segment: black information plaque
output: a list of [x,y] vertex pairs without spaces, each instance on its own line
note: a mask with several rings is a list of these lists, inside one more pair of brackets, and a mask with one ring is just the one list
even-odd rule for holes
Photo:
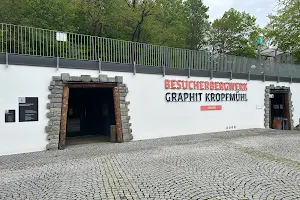
[[34,121],[38,121],[38,97],[20,97],[19,100],[19,122],[25,122]]
[[5,110],[5,123],[10,123],[15,122],[15,110]]

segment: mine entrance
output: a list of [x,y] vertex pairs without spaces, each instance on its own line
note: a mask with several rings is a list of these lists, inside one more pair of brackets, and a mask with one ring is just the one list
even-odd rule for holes
[[66,145],[71,145],[92,143],[101,142],[120,142],[120,135],[117,136],[117,128],[116,124],[120,124],[118,115],[119,111],[117,86],[114,84],[69,84],[64,87],[61,123],[60,138],[59,149],[64,149]]
[[271,89],[270,92],[270,128],[274,129],[285,130],[290,130],[291,128],[291,123],[290,114],[291,110],[288,99],[289,91],[290,90],[280,89]]

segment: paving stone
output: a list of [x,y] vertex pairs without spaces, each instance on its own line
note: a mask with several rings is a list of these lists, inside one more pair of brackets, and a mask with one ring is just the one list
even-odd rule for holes
[[[174,137],[117,144],[111,143],[104,143],[69,146],[64,151],[47,151],[6,156],[0,156],[0,199],[121,199],[181,199],[300,199],[300,171],[299,167],[300,157],[300,136],[299,131],[277,131],[265,129],[247,130]],[[54,136],[48,139],[57,143],[58,137]]]

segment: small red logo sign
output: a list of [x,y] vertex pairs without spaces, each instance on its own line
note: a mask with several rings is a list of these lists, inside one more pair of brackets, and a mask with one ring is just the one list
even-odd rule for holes
[[220,105],[207,105],[203,106],[200,106],[200,110],[202,111],[217,110],[222,110],[222,106]]

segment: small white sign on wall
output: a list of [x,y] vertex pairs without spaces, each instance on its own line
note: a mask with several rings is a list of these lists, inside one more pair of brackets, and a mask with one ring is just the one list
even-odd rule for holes
[[26,103],[26,98],[24,97],[19,97],[18,100],[19,103]]
[[274,98],[274,94],[269,94],[269,98]]
[[66,42],[67,40],[67,34],[62,32],[57,32],[56,35],[56,39],[57,41]]
[[263,107],[263,105],[256,105],[256,109],[262,109]]

